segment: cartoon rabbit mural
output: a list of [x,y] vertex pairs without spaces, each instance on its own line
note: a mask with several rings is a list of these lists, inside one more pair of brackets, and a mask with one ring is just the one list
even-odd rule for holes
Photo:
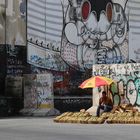
[[91,68],[93,64],[103,64],[120,63],[125,63],[128,59],[128,22],[125,13],[125,7],[127,0],[122,1],[112,0],[103,0],[105,1],[99,0],[69,0],[67,9],[64,15],[64,26],[62,40],[61,52],[61,56],[65,61],[69,65],[81,71]]

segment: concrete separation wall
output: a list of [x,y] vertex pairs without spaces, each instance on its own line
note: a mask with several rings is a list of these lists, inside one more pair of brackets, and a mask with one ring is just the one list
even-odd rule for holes
[[53,88],[53,81],[52,74],[48,73],[46,74],[32,74],[24,75],[24,109],[20,111],[25,115],[39,116],[43,116],[54,115],[58,113],[60,113],[54,109],[54,105]]
[[[124,93],[126,98],[131,104],[136,106],[140,106],[140,64],[138,63],[131,63],[129,64],[121,64],[103,65],[97,65],[93,66],[93,75],[101,75],[106,76],[111,78],[115,81],[115,85],[112,84],[110,87],[106,87],[109,93],[111,95],[115,105],[120,103],[120,95],[122,92]],[[105,87],[104,87],[100,90],[96,89],[93,90],[93,95],[95,95],[98,90],[99,94],[103,88],[104,89]],[[96,102],[93,102],[94,106]]]
[[123,93],[125,94],[125,97],[128,101],[130,103],[134,106],[136,106],[139,110],[140,108],[140,63],[129,63],[127,64],[117,64],[103,65],[105,64],[99,65],[94,65],[93,68],[93,76],[98,75],[106,76],[107,77],[112,78],[115,82],[115,84],[111,84],[110,86],[95,88],[93,90],[93,107],[90,108],[89,111],[93,111],[95,113],[96,108],[98,104],[99,98],[101,96],[101,92],[105,89],[108,93],[108,97],[109,95],[112,99],[115,105],[121,104],[120,103],[120,94]]

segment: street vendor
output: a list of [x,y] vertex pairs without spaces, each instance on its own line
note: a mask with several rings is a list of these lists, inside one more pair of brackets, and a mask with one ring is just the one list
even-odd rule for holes
[[99,117],[100,115],[100,111],[102,108],[103,112],[110,112],[113,108],[113,104],[112,100],[108,97],[105,91],[103,91],[102,94],[102,96],[99,100],[99,105],[97,109],[96,116]]

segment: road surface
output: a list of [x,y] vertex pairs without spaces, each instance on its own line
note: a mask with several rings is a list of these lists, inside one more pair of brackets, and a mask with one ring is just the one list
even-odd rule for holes
[[57,123],[53,122],[53,118],[41,117],[19,117],[17,118],[0,118],[0,140],[139,140],[140,138],[140,125],[124,124],[126,125],[118,124],[79,124],[61,123]]

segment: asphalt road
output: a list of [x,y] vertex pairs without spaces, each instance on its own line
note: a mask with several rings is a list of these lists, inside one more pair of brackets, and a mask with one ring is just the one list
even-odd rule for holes
[[79,124],[61,123],[57,123],[53,122],[53,118],[37,118],[25,117],[21,117],[19,118],[0,118],[0,140],[139,140],[140,138],[140,125],[124,124],[126,125],[114,124],[96,124],[98,125],[92,124]]

